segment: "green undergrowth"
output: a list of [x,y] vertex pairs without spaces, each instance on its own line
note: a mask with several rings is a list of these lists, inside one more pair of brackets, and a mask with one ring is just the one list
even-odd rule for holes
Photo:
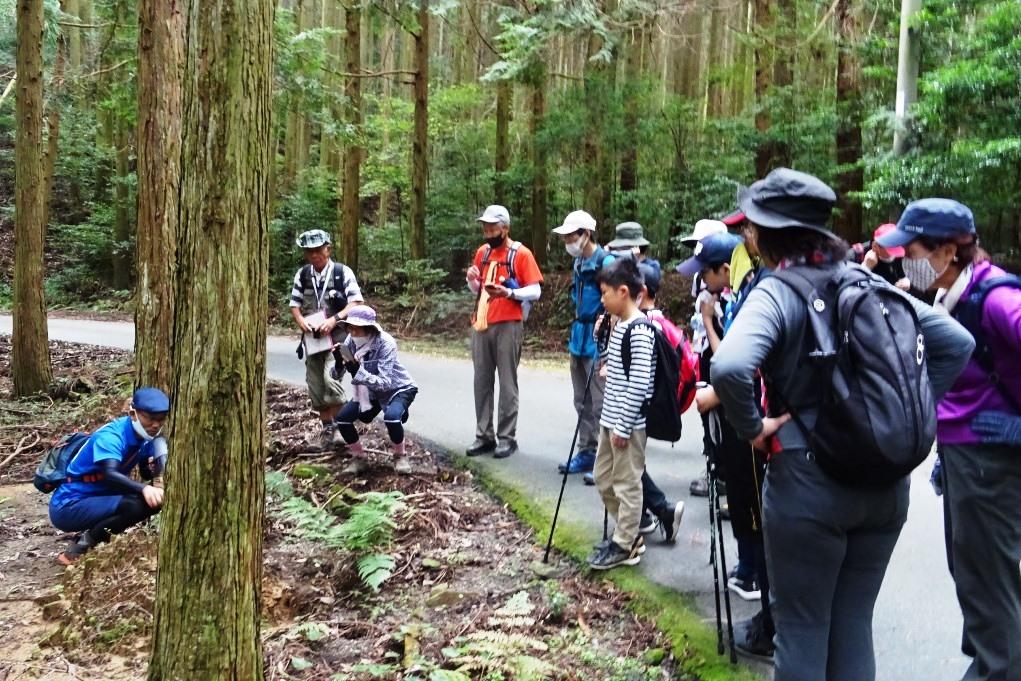
[[[704,624],[691,599],[667,587],[654,583],[635,570],[615,570],[602,573],[598,578],[607,579],[630,596],[632,607],[636,614],[654,622],[657,628],[666,634],[673,647],[673,653],[681,669],[687,674],[701,681],[762,681],[763,677],[747,667],[730,665],[728,657],[717,655],[715,631]],[[495,477],[480,464],[459,455],[455,464],[470,471],[485,489],[506,504],[522,521],[536,532],[539,539],[544,542],[547,538],[553,509],[542,505],[529,498],[521,491]],[[579,526],[559,519],[554,537],[554,547],[573,561],[581,565],[591,550],[592,534]]]

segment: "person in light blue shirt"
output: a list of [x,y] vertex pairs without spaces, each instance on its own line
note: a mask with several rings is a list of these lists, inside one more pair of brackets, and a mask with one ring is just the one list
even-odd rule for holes
[[159,389],[146,387],[135,391],[128,415],[118,418],[94,432],[68,464],[66,481],[54,492],[49,505],[49,515],[54,526],[63,531],[79,533],[76,539],[58,558],[61,563],[70,565],[96,545],[158,513],[163,505],[163,489],[130,478],[132,471],[137,468],[142,478],[151,481],[162,473],[166,455],[166,442],[160,435],[170,408],[169,397]]
[[[576,454],[571,459],[568,473],[585,473],[593,470],[598,440],[598,420],[602,407],[605,378],[599,375],[597,345],[593,334],[596,321],[604,312],[597,276],[603,267],[612,263],[615,259],[596,242],[596,220],[587,212],[579,210],[569,214],[562,225],[553,230],[561,239],[567,252],[574,258],[572,269],[573,275],[571,297],[575,307],[575,317],[572,323],[569,342],[570,364],[575,406],[580,421]],[[564,473],[566,464],[560,464],[560,472]]]

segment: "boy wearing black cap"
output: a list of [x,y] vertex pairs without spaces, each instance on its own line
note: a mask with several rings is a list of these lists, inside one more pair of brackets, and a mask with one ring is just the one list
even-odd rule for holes
[[49,511],[51,522],[61,531],[82,533],[58,558],[63,565],[70,565],[94,546],[158,513],[163,504],[163,489],[149,484],[143,484],[129,477],[133,469],[137,467],[142,478],[150,482],[162,473],[165,461],[158,453],[164,440],[159,436],[170,409],[169,397],[159,389],[144,386],[134,393],[128,415],[119,418],[97,430],[68,463],[66,481],[57,488],[50,500]]

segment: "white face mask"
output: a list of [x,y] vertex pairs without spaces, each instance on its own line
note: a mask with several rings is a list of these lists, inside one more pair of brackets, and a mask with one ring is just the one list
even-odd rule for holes
[[141,438],[146,441],[152,441],[155,436],[148,434],[137,417],[137,415],[132,415],[131,418],[134,432]]
[[905,257],[902,261],[902,265],[906,276],[914,288],[921,291],[928,291],[933,285],[943,274],[946,271],[949,261],[942,271],[937,271],[932,265],[928,257],[918,258]]
[[352,340],[354,345],[355,345],[356,349],[360,349],[371,341],[371,336],[352,336]]
[[574,257],[580,257],[583,252],[584,245],[586,242],[587,237],[582,237],[573,242],[565,244],[565,249],[570,256]]

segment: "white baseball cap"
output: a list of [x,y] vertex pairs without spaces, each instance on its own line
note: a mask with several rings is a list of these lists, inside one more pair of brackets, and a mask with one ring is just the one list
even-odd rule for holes
[[477,220],[486,223],[500,223],[510,225],[510,218],[509,211],[503,206],[494,204],[487,207]]
[[681,243],[685,246],[692,248],[699,242],[706,237],[712,234],[722,233],[727,232],[727,226],[724,222],[717,220],[703,219],[696,222],[693,232],[690,236],[681,239]]
[[568,214],[565,218],[562,225],[553,229],[554,232],[560,235],[566,235],[571,234],[579,230],[585,230],[594,231],[597,225],[596,220],[590,214],[583,210],[577,210]]

